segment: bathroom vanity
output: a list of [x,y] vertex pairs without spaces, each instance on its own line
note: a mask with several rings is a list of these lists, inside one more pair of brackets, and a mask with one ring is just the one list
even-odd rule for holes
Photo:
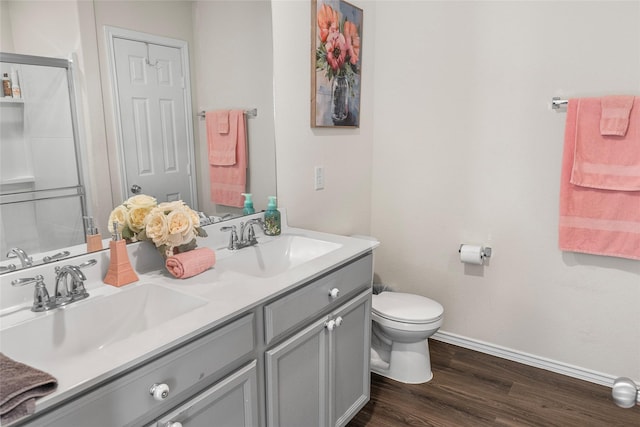
[[[76,322],[73,311],[81,312],[83,304],[103,323],[99,308],[109,311],[119,307],[126,312],[109,314],[114,321],[100,334],[106,338],[95,343],[84,340],[88,347],[77,355],[61,349],[33,348],[13,351],[11,329],[24,334],[27,326],[55,313],[32,313],[32,318],[18,320],[7,328],[3,319],[0,349],[10,357],[50,373],[59,379],[59,391],[37,401],[36,414],[11,424],[17,426],[212,426],[341,426],[346,424],[369,400],[370,314],[373,242],[286,227],[281,237],[264,237],[257,247],[231,251],[222,248],[218,228],[210,226],[205,244],[217,248],[218,260],[215,268],[189,279],[175,279],[153,264],[153,253],[146,254],[148,242],[128,246],[140,278],[140,282],[121,288],[114,288],[87,280],[92,297],[62,310],[52,325],[67,322],[65,333],[83,335],[84,331],[71,329]],[[127,328],[132,324],[140,325],[133,332],[117,333],[112,329]],[[286,255],[290,268],[283,268],[280,252]],[[2,278],[3,292],[9,284],[5,274]],[[50,355],[28,356],[39,351],[48,351]]]

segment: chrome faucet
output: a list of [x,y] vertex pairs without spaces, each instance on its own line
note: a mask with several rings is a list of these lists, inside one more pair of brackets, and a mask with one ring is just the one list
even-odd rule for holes
[[257,223],[260,227],[264,229],[264,223],[261,218],[255,218],[245,222],[241,222],[239,235],[235,225],[221,227],[221,231],[225,232],[230,231],[230,237],[228,247],[229,250],[237,250],[246,247],[256,245],[258,242],[255,235],[255,231],[253,227]]
[[[94,265],[98,262],[94,259],[91,259],[77,266],[69,265],[55,268],[56,275],[55,290],[53,296],[50,296],[45,285],[43,275],[38,275],[32,278],[25,278],[15,279],[10,283],[14,286],[22,286],[35,283],[34,298],[33,304],[31,310],[35,312],[39,312],[48,310],[74,302],[88,297],[89,295],[84,286],[84,281],[86,277],[80,269]],[[68,282],[71,277],[71,283]]]
[[[239,235],[241,242],[245,244],[245,246],[252,246],[257,244],[255,233],[253,226],[255,224],[259,225],[264,230],[264,221],[260,218],[255,218],[250,220],[245,223],[241,222],[240,235]],[[245,230],[247,235],[245,239]]]
[[26,252],[22,249],[17,247],[12,247],[6,255],[9,258],[15,258],[17,257],[20,261],[22,267],[31,267],[33,262],[32,257],[28,256]]
[[[74,294],[73,296],[74,289],[78,288],[78,283],[82,284],[83,289],[83,282],[87,278],[77,266],[67,265],[62,267],[56,267],[55,270],[56,274],[54,296],[56,305],[59,306],[65,305],[74,301]],[[69,277],[71,277],[71,285],[69,282]]]

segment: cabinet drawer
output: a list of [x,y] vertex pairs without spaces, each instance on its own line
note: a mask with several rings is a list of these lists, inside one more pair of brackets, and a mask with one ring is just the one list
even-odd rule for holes
[[[254,351],[255,341],[254,314],[252,313],[199,339],[125,375],[36,420],[31,425],[62,426],[80,426],[105,427],[138,425],[149,412],[154,412],[174,406],[187,396],[181,394],[202,380],[209,378],[229,365]],[[153,384],[165,384],[169,386],[169,396],[161,401],[156,401],[150,394],[150,389]]]
[[[312,282],[272,303],[266,305],[264,309],[265,313],[265,336],[266,344],[293,328],[304,320],[314,316],[330,306],[342,303],[350,295],[357,291],[371,286],[372,280],[372,255],[370,254]],[[339,292],[334,298],[330,292],[336,288]]]

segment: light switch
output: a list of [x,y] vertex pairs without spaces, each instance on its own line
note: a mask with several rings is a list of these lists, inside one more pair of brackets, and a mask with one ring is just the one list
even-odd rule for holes
[[314,172],[314,189],[316,190],[320,190],[324,189],[324,170],[323,166],[316,166]]

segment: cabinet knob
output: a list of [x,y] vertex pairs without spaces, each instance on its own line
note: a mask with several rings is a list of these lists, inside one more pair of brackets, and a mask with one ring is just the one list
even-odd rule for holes
[[330,297],[335,299],[336,298],[339,296],[339,292],[340,292],[338,288],[332,288],[329,292]]
[[163,383],[164,384],[156,384],[158,383],[151,385],[150,391],[150,395],[152,395],[154,399],[158,401],[162,401],[166,399],[169,395],[170,390],[168,385]]
[[340,316],[335,319],[335,323],[336,327],[339,327],[343,322],[343,318]]
[[332,331],[335,329],[336,325],[335,319],[334,321],[333,319],[326,322],[325,323],[325,327],[328,329],[326,330]]
[[170,421],[166,424],[166,427],[183,427],[181,422],[174,422]]

